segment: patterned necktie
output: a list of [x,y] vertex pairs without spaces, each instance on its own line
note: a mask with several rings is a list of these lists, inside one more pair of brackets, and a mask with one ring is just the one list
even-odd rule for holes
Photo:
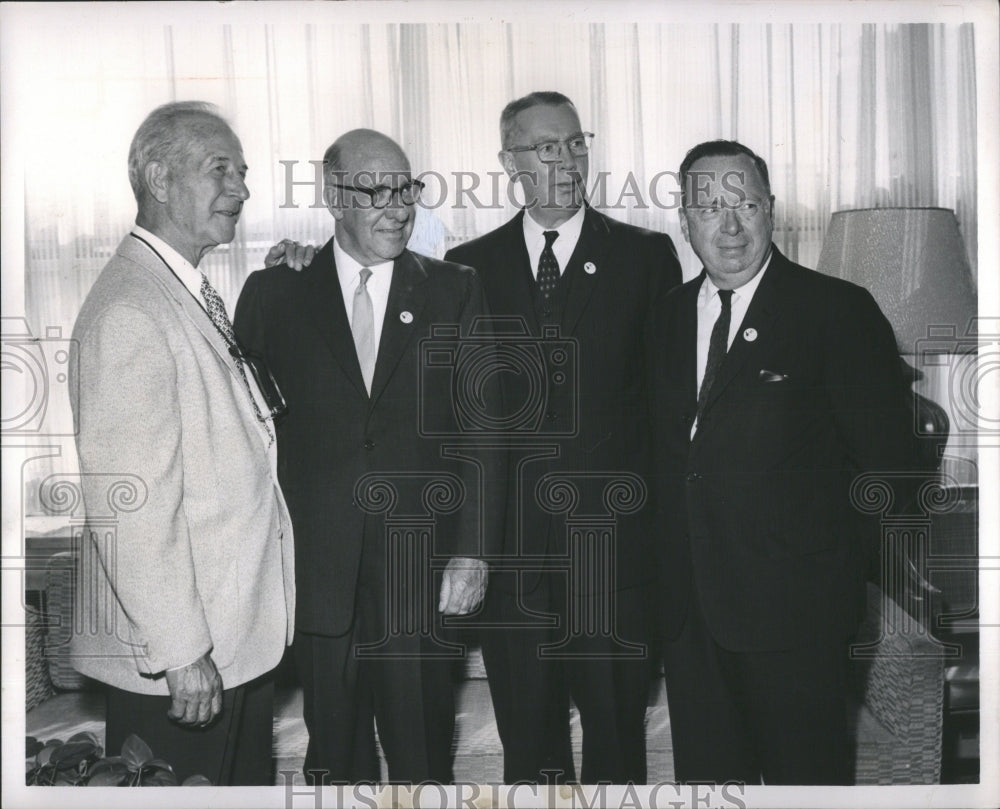
[[373,272],[368,267],[361,269],[359,284],[354,294],[353,302],[351,327],[363,379],[367,390],[370,396],[376,358],[374,332],[374,317],[372,301],[367,289],[367,283]]
[[560,271],[559,264],[552,249],[552,245],[559,235],[558,231],[544,231],[545,246],[540,256],[537,271],[537,286],[545,299],[549,298],[560,278]]
[[[208,280],[203,272],[200,292],[205,302],[208,314],[213,323],[231,349],[236,346],[235,336],[232,324],[227,314],[224,303],[221,297]],[[256,399],[253,394],[241,360],[234,356],[236,366],[252,405],[255,416],[265,428],[269,439],[269,446],[274,440],[274,436],[262,415]]]
[[728,350],[728,342],[731,319],[731,301],[733,294],[733,290],[718,290],[722,308],[711,333],[704,377],[699,393],[697,407],[697,421],[701,421],[703,411],[707,401],[708,395],[717,374],[722,365]]

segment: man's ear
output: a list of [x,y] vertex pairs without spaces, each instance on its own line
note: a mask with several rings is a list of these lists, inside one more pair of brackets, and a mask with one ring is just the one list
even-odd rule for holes
[[685,208],[683,206],[678,209],[678,212],[681,230],[684,236],[686,241],[690,243],[691,240],[689,235],[687,214]]
[[150,195],[160,203],[166,203],[168,198],[169,178],[169,171],[166,165],[158,161],[151,161],[145,165],[143,177],[147,188]]
[[501,165],[509,177],[513,177],[516,172],[513,153],[502,149],[498,154],[498,159]]
[[323,198],[327,208],[333,217],[338,221],[343,218],[343,212],[340,206],[340,190],[331,184],[326,184],[323,190]]

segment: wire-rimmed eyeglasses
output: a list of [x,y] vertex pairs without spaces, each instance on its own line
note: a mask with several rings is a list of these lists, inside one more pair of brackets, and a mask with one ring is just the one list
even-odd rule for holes
[[513,152],[522,152],[534,150],[539,160],[543,162],[557,162],[560,158],[561,146],[565,145],[569,153],[575,157],[581,157],[587,155],[592,141],[595,136],[592,132],[583,132],[565,139],[545,141],[530,145],[509,147],[504,151]]

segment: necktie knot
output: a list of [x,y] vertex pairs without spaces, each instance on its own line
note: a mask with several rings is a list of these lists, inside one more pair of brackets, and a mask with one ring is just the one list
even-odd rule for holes
[[731,303],[734,292],[734,290],[718,290],[718,293],[723,310],[727,310],[731,309]]
[[372,275],[371,268],[365,267],[361,269],[359,274],[360,278],[360,287],[366,287],[367,282]]
[[559,237],[559,231],[550,230],[548,231],[544,231],[543,234],[546,244],[546,248],[551,248],[553,243]]

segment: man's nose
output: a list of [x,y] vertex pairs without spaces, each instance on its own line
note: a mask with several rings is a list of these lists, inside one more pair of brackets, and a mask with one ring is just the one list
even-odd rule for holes
[[412,205],[408,205],[400,199],[400,194],[394,193],[391,198],[389,203],[383,210],[385,215],[398,222],[405,222],[411,215]]
[[250,192],[245,180],[239,173],[233,172],[230,176],[228,193],[233,196],[237,197],[245,202],[250,196]]
[[737,234],[741,229],[741,223],[736,213],[735,209],[728,207],[724,207],[722,214],[722,230],[728,234]]
[[572,153],[568,144],[564,141],[559,141],[559,157],[556,163],[567,171],[571,171],[575,169],[580,158]]

